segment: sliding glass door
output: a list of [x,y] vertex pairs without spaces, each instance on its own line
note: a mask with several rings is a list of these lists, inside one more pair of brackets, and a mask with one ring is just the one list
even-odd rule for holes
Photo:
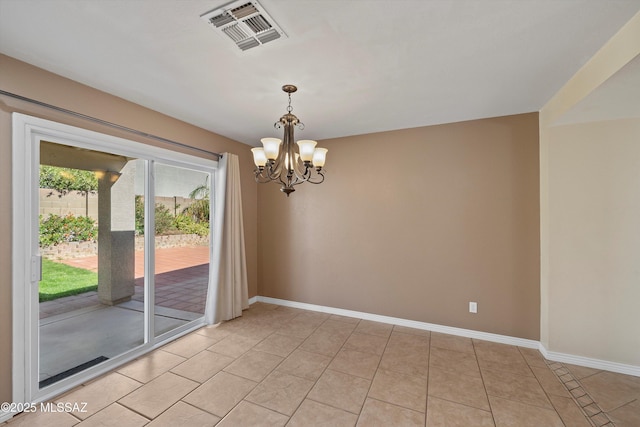
[[204,310],[209,284],[212,183],[216,162],[14,113],[14,235],[25,235],[24,242],[14,238],[14,395],[29,403],[45,399],[138,356],[165,342],[204,324]]
[[38,376],[39,388],[44,388],[88,368],[118,356],[144,344],[144,287],[135,285],[144,281],[144,269],[135,274],[136,259],[144,263],[144,244],[136,246],[135,207],[136,193],[144,190],[145,160],[40,140],[40,159],[38,189],[39,236],[38,249],[42,258],[42,276],[38,286],[39,327]]
[[154,166],[155,200],[154,205],[155,227],[159,236],[155,241],[154,309],[156,314],[154,328],[155,336],[160,336],[174,329],[176,324],[201,318],[204,314],[209,278],[210,242],[210,173],[156,162]]

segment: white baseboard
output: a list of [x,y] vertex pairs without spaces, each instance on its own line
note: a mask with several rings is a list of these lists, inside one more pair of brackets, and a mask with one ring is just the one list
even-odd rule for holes
[[602,370],[640,377],[640,366],[631,365],[580,356],[557,352],[549,351],[540,343],[539,351],[540,351],[546,359],[558,362],[565,363]]
[[260,296],[250,298],[250,303],[261,302],[302,309],[357,318],[390,324],[448,334],[529,348],[539,350],[546,359],[554,361],[582,366],[640,377],[640,366],[629,365],[602,360],[549,351],[538,341],[502,335],[466,329],[452,327],[380,315],[311,304]]
[[13,413],[5,412],[0,410],[0,423],[2,423],[11,419],[14,414]]
[[540,345],[538,341],[496,334],[446,326],[416,321],[399,318],[343,309],[297,302],[268,297],[258,296],[256,301],[267,303],[296,308],[356,318],[424,330],[472,338],[529,348],[538,349]]

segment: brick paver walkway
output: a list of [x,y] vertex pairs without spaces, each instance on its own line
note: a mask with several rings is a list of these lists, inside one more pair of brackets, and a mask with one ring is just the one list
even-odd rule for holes
[[[193,266],[205,264],[209,263],[209,252],[208,247],[204,246],[191,247],[159,248],[155,250],[156,259],[155,272],[157,274],[164,273]],[[97,272],[98,260],[97,256],[57,261],[71,266],[85,269]],[[135,251],[135,275],[136,279],[144,276],[144,251]]]
[[[203,313],[208,283],[209,261],[209,248],[205,246],[196,247],[160,248],[155,250],[156,257],[155,274],[155,305],[173,309],[195,313]],[[52,301],[40,303],[40,319],[55,315],[94,305],[100,304],[96,292],[90,292],[84,294],[62,298]],[[135,251],[135,294],[131,299],[144,302],[144,251]],[[98,261],[97,256],[57,261],[72,266],[90,270],[97,271]]]

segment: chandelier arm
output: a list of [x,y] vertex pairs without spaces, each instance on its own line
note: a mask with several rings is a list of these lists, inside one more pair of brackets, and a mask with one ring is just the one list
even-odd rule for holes
[[[292,119],[285,127],[285,141],[289,141],[288,146],[289,146],[290,154],[289,159],[295,159],[294,132],[294,128],[296,127],[301,130],[303,130],[305,126],[304,123],[298,120],[294,115]],[[309,167],[304,165],[300,159],[291,161],[291,169],[297,178],[298,180],[305,181],[308,179],[307,174]],[[290,131],[287,134],[287,128]],[[302,170],[304,166],[304,173]]]
[[313,184],[319,184],[323,182],[324,182],[325,178],[324,173],[323,171],[317,171],[317,175],[322,178],[318,181],[314,181],[310,179],[305,182],[307,182]]
[[280,178],[282,170],[281,163],[276,160],[274,163],[268,162],[262,170],[256,168],[254,171],[256,182],[262,183],[266,183],[277,180]]
[[264,169],[265,173],[265,177],[271,180],[277,180],[282,173],[282,162],[279,156],[273,163],[270,161],[267,163]]
[[267,183],[273,181],[259,174],[256,174],[255,179],[256,182],[262,184]]
[[274,180],[278,179],[281,175],[281,165],[276,162],[275,164],[274,162],[274,167],[270,167],[268,171],[267,176],[270,180]]
[[314,175],[313,173],[313,169],[309,167],[309,172],[308,176],[304,179],[304,182],[307,182],[313,184],[319,184],[323,182],[325,178],[324,174],[324,170],[320,170],[320,171],[316,170]]
[[[273,164],[269,163],[270,167],[270,171],[268,175],[271,180],[277,180],[281,177],[284,161],[284,156],[282,156],[282,153],[279,153],[277,158],[274,160]],[[285,133],[286,131],[286,125],[282,121],[282,117],[280,120],[274,123],[274,128],[279,130],[285,127]]]
[[323,174],[319,174],[317,175],[321,178],[319,180],[315,180],[314,181],[315,177],[311,176],[303,180],[297,180],[291,185],[298,185],[303,183],[318,184],[322,183],[324,180],[324,176]]
[[258,183],[267,183],[273,180],[270,177],[266,168],[265,168],[261,170],[259,169],[254,169],[255,181]]
[[[293,168],[296,178],[300,181],[305,182],[309,179],[310,175],[309,170],[311,169],[307,166],[302,165],[301,166],[299,161],[294,164],[294,168]],[[304,167],[304,172],[302,172],[302,167]]]
[[305,172],[303,174],[300,170],[301,167],[300,162],[296,162],[294,165],[293,169],[293,173],[291,182],[291,186],[298,185],[308,181],[309,177],[308,170],[308,168],[305,168]]
[[256,182],[264,182],[261,180],[265,179],[269,179],[268,178],[265,174],[265,169],[261,170],[257,168],[255,170],[254,168],[254,173]]
[[297,118],[289,112],[288,114],[284,116],[281,120],[285,122],[284,129],[283,151],[282,156],[282,160],[285,164],[284,169],[286,169],[287,179],[290,180],[298,176],[297,165],[298,161],[296,157],[294,138],[294,127],[297,122]]
[[[311,168],[309,168],[309,175],[303,178],[297,177],[296,176],[297,180],[293,181],[291,185],[298,185],[307,182],[313,184],[318,184],[323,183],[325,179],[324,170],[318,171],[314,174],[311,172]],[[320,178],[318,179],[316,181],[316,178]]]
[[286,181],[283,180],[281,176],[277,180],[282,184],[283,188],[294,188],[292,187],[301,183],[295,176],[293,178],[288,176],[286,177]]
[[296,181],[293,185],[297,185],[308,182],[313,183],[313,182],[308,179],[304,179],[306,180],[300,180]]

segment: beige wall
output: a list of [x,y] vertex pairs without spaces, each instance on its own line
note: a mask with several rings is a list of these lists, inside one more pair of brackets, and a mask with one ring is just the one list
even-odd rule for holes
[[549,130],[549,237],[550,276],[549,281],[549,349],[553,351],[640,366],[640,311],[637,307],[640,296],[638,255],[640,248],[640,118],[555,127]]
[[[229,152],[237,154],[240,159],[249,286],[249,296],[257,295],[257,188],[252,175],[253,164],[249,149],[245,145],[193,126],[45,71],[0,54],[0,89],[138,130],[215,152]],[[152,140],[136,137],[60,113],[2,96],[0,101],[0,200],[11,200],[11,111],[17,111],[150,144],[173,148]],[[11,240],[6,237],[0,240],[0,343],[0,401],[11,401]],[[0,204],[0,236],[11,236],[11,204]],[[199,155],[191,150],[181,150],[190,154]]]
[[[540,225],[541,247],[541,343],[550,351],[640,366],[640,347],[636,338],[638,319],[629,303],[638,300],[636,259],[632,265],[627,250],[638,252],[639,237],[637,231],[638,205],[633,190],[637,191],[637,171],[627,163],[634,160],[636,170],[638,162],[638,141],[637,120],[584,123],[579,125],[553,127],[556,121],[640,54],[640,13],[638,13],[559,90],[540,111]],[[593,192],[593,198],[586,197],[585,192]],[[585,272],[593,272],[593,277],[586,277]]]
[[[538,114],[526,114],[321,141],[329,149],[326,182],[318,186],[303,184],[287,199],[274,183],[259,186],[259,271],[261,295],[537,340],[539,336],[539,283]],[[468,301],[478,301],[478,315],[468,313]]]

